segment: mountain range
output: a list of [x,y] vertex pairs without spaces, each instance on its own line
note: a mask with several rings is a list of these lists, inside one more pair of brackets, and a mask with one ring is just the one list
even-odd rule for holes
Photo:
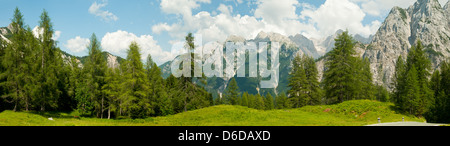
[[[368,37],[364,37],[358,34],[352,35],[356,42],[355,49],[358,57],[368,58],[371,64],[371,69],[373,76],[373,82],[378,85],[382,85],[391,91],[392,87],[392,80],[395,70],[395,64],[397,59],[400,55],[406,57],[409,49],[419,40],[425,45],[425,51],[429,57],[433,67],[432,71],[437,70],[442,61],[449,59],[450,51],[450,1],[443,6],[436,0],[418,0],[412,5],[405,9],[398,7],[392,8],[390,12],[376,33]],[[335,34],[322,39],[310,39],[300,34],[288,36],[273,32],[265,32],[261,31],[254,39],[246,39],[242,37],[233,35],[229,36],[223,44],[227,42],[279,42],[281,46],[280,55],[280,75],[278,87],[275,89],[259,89],[259,82],[263,78],[236,78],[241,91],[245,92],[262,94],[269,93],[277,94],[288,90],[287,85],[289,76],[288,73],[291,68],[291,61],[295,54],[306,54],[315,58],[319,72],[319,79],[322,79],[326,57],[326,53],[330,51],[334,48],[335,39],[337,35],[341,34],[344,30],[337,30]],[[228,84],[229,78],[212,77],[214,78],[208,78],[207,90],[215,96],[223,92]],[[104,51],[104,55],[108,62],[108,66],[113,67],[117,67],[121,62],[124,59]],[[171,61],[161,64],[160,66],[164,78],[170,75],[170,67]],[[11,34],[9,27],[0,27],[0,38],[7,39]],[[67,53],[63,52],[63,57],[68,58],[75,57],[83,64],[86,58],[73,56]]]

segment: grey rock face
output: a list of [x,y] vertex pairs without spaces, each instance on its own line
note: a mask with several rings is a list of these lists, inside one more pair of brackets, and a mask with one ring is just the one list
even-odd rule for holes
[[450,29],[449,25],[450,19],[448,11],[444,8],[448,8],[448,1],[446,7],[442,8],[437,0],[420,0],[405,10],[399,7],[394,7],[389,14],[373,38],[372,42],[368,47],[363,56],[370,59],[373,76],[373,80],[377,84],[383,85],[389,89],[392,89],[391,83],[395,70],[395,64],[397,59],[400,55],[405,58],[412,45],[415,45],[418,40],[422,41],[425,47],[428,51],[440,53],[442,55],[428,54],[432,62],[433,69],[436,69],[445,58],[449,57],[450,35]]
[[302,51],[308,55],[313,57],[316,58],[320,57],[320,55],[317,51],[314,44],[311,40],[300,34],[297,34],[297,35],[289,37],[291,41],[293,41]]

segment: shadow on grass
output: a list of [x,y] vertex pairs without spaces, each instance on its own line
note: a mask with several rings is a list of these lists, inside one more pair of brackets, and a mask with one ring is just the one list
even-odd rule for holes
[[29,113],[40,115],[47,118],[53,117],[52,118],[73,119],[80,118],[77,116],[73,115],[71,111],[48,111],[44,112],[38,111],[33,111]]

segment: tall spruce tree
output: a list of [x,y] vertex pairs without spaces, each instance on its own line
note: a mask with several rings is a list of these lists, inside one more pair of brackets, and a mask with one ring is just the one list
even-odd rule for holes
[[396,62],[395,71],[393,82],[394,89],[393,90],[393,101],[397,107],[398,108],[399,108],[403,106],[406,100],[404,99],[402,95],[404,91],[404,79],[406,72],[406,65],[401,55],[400,55],[397,60]]
[[13,111],[21,110],[20,109],[25,101],[28,99],[26,93],[25,84],[27,83],[26,79],[28,75],[28,63],[25,57],[30,54],[30,50],[26,47],[27,39],[26,35],[27,33],[25,27],[23,16],[19,9],[16,7],[13,17],[11,25],[12,25],[12,36],[9,40],[11,41],[6,47],[4,51],[4,55],[2,59],[2,64],[5,69],[1,76],[3,78],[2,87],[4,87],[7,92],[1,96],[7,101],[8,101],[14,105]]
[[280,109],[289,108],[290,106],[287,98],[285,93],[281,93],[280,95],[276,96],[275,103],[275,107],[276,109]]
[[248,92],[244,92],[242,95],[241,106],[249,107],[247,106],[249,106],[249,102],[248,97],[248,95],[249,97]]
[[271,94],[269,93],[267,93],[265,98],[264,100],[265,110],[270,110],[274,109],[274,103],[273,99],[274,100]]
[[40,108],[41,111],[45,111],[46,107],[54,108],[57,107],[57,103],[62,91],[61,90],[58,85],[59,81],[58,74],[58,70],[62,68],[62,61],[59,50],[56,47],[56,42],[52,39],[54,32],[52,23],[47,11],[43,9],[42,15],[41,13],[38,30],[43,33],[39,33],[40,48],[40,52],[38,56],[38,62],[40,66],[39,71],[40,94],[39,98],[37,98],[36,102]]
[[82,102],[91,102],[95,111],[97,117],[103,118],[103,113],[105,110],[105,95],[103,91],[102,93],[102,88],[105,84],[105,79],[107,67],[106,61],[102,54],[101,46],[95,34],[92,34],[88,48],[89,54],[87,61],[83,69],[86,74],[85,85],[87,89],[84,91],[88,94],[85,97],[89,99],[82,99]]
[[290,74],[289,82],[288,86],[291,88],[288,91],[289,97],[292,104],[294,108],[298,108],[307,105],[310,101],[310,99],[307,94],[311,91],[309,91],[309,86],[305,71],[303,62],[301,57],[298,53],[294,58],[292,62],[292,68]]
[[173,113],[172,105],[171,100],[168,95],[166,91],[166,88],[164,84],[164,80],[161,75],[162,74],[160,68],[153,61],[150,54],[147,56],[146,67],[145,65],[148,81],[149,79],[149,87],[151,91],[149,96],[154,103],[153,102],[154,106],[155,115],[160,116],[168,115]]
[[357,84],[355,84],[357,79],[355,77],[355,63],[357,60],[357,58],[353,56],[355,55],[354,44],[353,38],[346,31],[341,34],[337,36],[334,49],[328,53],[329,55],[325,65],[326,70],[324,72],[324,77],[323,81],[327,99],[327,103],[339,103],[344,101],[349,100],[355,99],[355,92]]
[[433,73],[430,84],[431,89],[434,91],[434,102],[427,113],[426,112],[425,117],[428,122],[441,123],[446,123],[450,122],[450,93],[450,89],[448,88],[450,85],[450,65],[447,59],[447,61],[442,62],[440,66],[441,71],[437,70]]
[[128,87],[124,91],[122,95],[123,104],[124,108],[128,113],[131,118],[143,118],[150,115],[154,113],[153,108],[146,92],[154,92],[149,90],[148,83],[144,69],[143,64],[141,60],[140,48],[136,42],[132,42],[129,47],[127,58],[123,65],[124,77],[123,75],[124,81],[122,87]]
[[240,103],[238,102],[240,97],[239,96],[239,88],[235,79],[236,78],[232,78],[225,92],[225,104],[237,105]]
[[308,93],[307,93],[310,100],[309,101],[307,104],[310,105],[317,105],[322,103],[322,94],[323,92],[319,84],[320,84],[318,78],[318,71],[314,58],[310,56],[304,55],[303,60],[305,70],[305,74],[307,79],[308,85]]
[[396,106],[404,112],[417,116],[423,116],[430,108],[434,102],[433,93],[429,87],[429,83],[428,79],[430,75],[429,71],[431,68],[431,64],[423,49],[424,48],[420,40],[409,50],[406,61],[403,65],[400,56],[397,62],[396,70],[396,74],[394,77],[395,90],[394,91],[394,99]]

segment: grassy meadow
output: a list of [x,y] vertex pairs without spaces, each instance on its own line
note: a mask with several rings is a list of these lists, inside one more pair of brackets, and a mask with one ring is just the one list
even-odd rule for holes
[[[393,104],[375,101],[365,100],[353,100],[334,105],[329,105],[307,106],[298,109],[262,110],[258,110],[240,106],[222,105],[191,111],[163,117],[154,117],[143,119],[103,119],[88,117],[75,118],[76,113],[52,112],[39,113],[37,112],[15,112],[7,110],[0,113],[0,126],[359,126],[377,123],[377,118],[380,117],[382,122],[394,122],[401,121],[403,116],[406,121],[417,121],[422,122],[426,120],[400,114],[393,110]],[[53,120],[49,121],[50,116]]]

